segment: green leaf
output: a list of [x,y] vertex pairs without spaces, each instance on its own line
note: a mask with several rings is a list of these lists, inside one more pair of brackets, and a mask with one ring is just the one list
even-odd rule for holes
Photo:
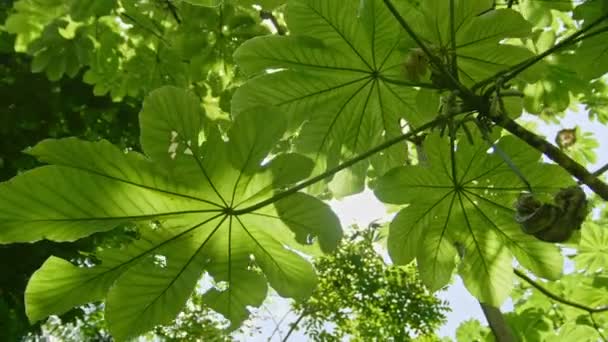
[[[461,1],[455,2],[454,14],[455,40],[456,53],[458,57],[459,79],[465,85],[471,85],[476,83],[527,59],[534,55],[525,48],[500,43],[507,38],[521,38],[530,35],[532,26],[519,13],[509,9],[489,10],[494,2],[486,0],[471,2]],[[423,1],[420,12],[411,9],[405,10],[401,13],[417,35],[425,41],[433,53],[444,59],[448,57],[447,53],[452,50],[452,39],[450,23],[450,1]],[[528,70],[521,76],[527,81],[538,77],[539,65]],[[411,13],[419,13],[418,17]]]
[[29,45],[28,52],[34,56],[31,69],[33,73],[45,71],[48,78],[53,81],[59,80],[64,74],[70,77],[74,77],[82,67],[88,63],[90,58],[90,51],[94,48],[93,43],[91,38],[84,29],[77,28],[72,39],[66,39],[60,32],[60,30],[68,30],[68,22],[58,20],[47,26],[40,37]]
[[273,9],[281,5],[286,3],[286,0],[231,0],[231,1],[240,5],[243,6],[259,5],[266,9]]
[[[316,282],[314,270],[302,253],[314,242],[327,252],[335,248],[341,236],[340,222],[326,204],[310,196],[297,193],[268,201],[288,183],[306,175],[287,177],[280,167],[262,163],[283,133],[282,116],[271,108],[257,108],[240,114],[226,137],[213,132],[200,148],[193,143],[178,161],[167,157],[161,165],[140,154],[123,152],[104,141],[93,143],[74,139],[46,140],[29,152],[51,165],[32,170],[0,186],[0,242],[36,241],[44,238],[58,241],[71,240],[126,224],[136,224],[142,237],[125,248],[106,250],[95,256],[101,263],[93,267],[76,267],[57,258],[49,259],[27,285],[28,313],[32,322],[50,314],[65,312],[69,307],[105,298],[110,331],[117,340],[126,340],[173,319],[190,296],[202,274],[206,271],[217,283],[226,282],[221,294],[210,295],[216,308],[235,324],[239,324],[248,313],[246,306],[259,304],[267,291],[258,280],[256,290],[249,293],[238,284],[252,280],[252,266],[260,270],[260,274],[281,296],[302,299],[311,294]],[[151,95],[142,114],[142,135],[149,137],[146,149],[152,146],[150,153],[164,155],[163,143],[167,149],[172,142],[158,134],[158,126],[147,127],[149,114],[158,120],[169,104],[175,104],[177,111],[163,122],[178,123],[174,127],[178,137],[175,142],[186,144],[199,134],[187,122],[197,122],[192,115],[199,112],[188,105],[189,93],[175,88],[164,88]],[[174,177],[169,177],[165,166],[172,167],[175,162]],[[82,293],[68,300],[64,298],[70,291]],[[279,158],[303,160],[292,155]]]
[[456,331],[456,337],[457,341],[461,342],[474,341],[485,341],[487,336],[491,334],[488,328],[482,326],[480,322],[476,320],[468,320],[460,324]]
[[[164,87],[150,93],[144,102],[140,116],[141,125],[146,127],[141,136],[141,145],[146,154],[155,161],[167,167],[176,166],[180,160],[190,158],[186,153],[192,153],[192,149],[196,151],[202,142],[198,135],[201,131],[204,114],[199,99],[193,94],[176,87]],[[188,143],[181,144],[182,140]]]
[[262,304],[267,294],[267,286],[266,279],[259,274],[251,271],[239,271],[238,278],[244,281],[237,283],[225,290],[214,288],[205,293],[203,300],[209,307],[227,317],[233,317],[232,322],[232,328],[236,328],[249,316],[249,312],[246,308],[249,306],[258,307]]
[[568,322],[561,327],[558,336],[552,340],[567,342],[565,341],[571,341],[592,342],[600,340],[601,338],[597,331],[593,327],[585,325],[577,324],[574,322]]
[[303,244],[310,244],[313,239],[317,236],[319,240],[320,247],[325,252],[331,252],[336,248],[342,237],[342,234],[338,217],[329,209],[328,205],[311,196],[302,193],[298,193],[276,202],[277,211],[280,217],[296,234],[296,239]]
[[223,2],[223,0],[184,0],[184,1],[193,5],[200,6],[211,7],[215,7],[221,5]]
[[63,259],[51,256],[32,276],[25,293],[27,314],[31,322],[39,321],[51,313],[61,314],[76,306],[85,304],[90,302],[102,300],[113,283],[129,266],[131,262],[136,264],[139,258],[170,234],[163,230],[155,234],[146,234],[134,243],[129,244],[124,248],[113,250],[107,250],[98,254],[98,258],[102,259],[103,263],[92,268],[78,267]]
[[[553,280],[560,276],[563,263],[558,247],[542,242],[529,235],[524,234],[515,220],[512,205],[518,194],[527,189],[515,172],[499,154],[487,152],[488,144],[478,136],[473,136],[475,143],[469,144],[466,140],[457,142],[455,153],[450,153],[451,144],[435,135],[426,138],[424,145],[428,158],[424,166],[407,166],[394,169],[378,180],[375,193],[382,202],[405,205],[390,225],[388,248],[393,261],[400,264],[406,264],[416,257],[423,281],[434,290],[447,284],[455,264],[456,250],[461,257],[460,273],[466,286],[480,301],[499,306],[508,295],[513,282],[512,266],[513,258],[539,276]],[[512,137],[504,137],[497,144],[510,158],[510,162],[524,174],[535,191],[553,193],[559,191],[560,185],[571,184],[571,180],[563,170],[553,165],[538,163],[540,155]]]
[[577,254],[574,259],[576,263],[577,269],[592,273],[605,269],[608,264],[608,253],[606,253],[608,246],[608,234],[607,229],[593,222],[586,222],[581,230],[581,237]]
[[552,323],[543,310],[536,308],[528,308],[521,312],[513,313],[507,313],[506,317],[508,325],[511,329],[512,333],[522,341],[540,341],[546,339]]
[[[254,104],[276,105],[286,115],[289,129],[295,129],[304,123],[296,142],[297,149],[329,168],[348,156],[365,151],[383,141],[401,134],[400,118],[404,117],[413,125],[420,125],[429,119],[419,115],[415,107],[416,89],[403,84],[401,65],[407,53],[401,46],[406,43],[396,23],[381,0],[364,1],[361,9],[357,2],[330,2],[317,0],[289,1],[287,12],[287,21],[291,34],[284,37],[270,36],[254,38],[241,46],[235,54],[235,59],[246,74],[259,76],[251,79],[237,90],[232,103],[232,108],[236,115]],[[360,177],[352,177],[358,183],[351,185],[343,184],[339,188],[354,191],[361,189]],[[317,173],[325,170],[319,167]]]
[[15,50],[19,52],[25,52],[32,41],[39,37],[45,27],[55,19],[64,15],[69,9],[70,3],[62,0],[22,0],[14,2],[14,11],[6,20],[5,25],[7,32],[17,35],[15,42]]
[[550,26],[554,21],[554,14],[551,10],[566,11],[572,11],[573,3],[569,1],[547,1],[525,0],[521,0],[519,3],[519,9],[523,16],[537,27],[543,27]]
[[70,12],[73,19],[79,21],[83,21],[90,17],[99,17],[104,16],[110,14],[112,10],[116,5],[116,0],[107,0],[103,1],[91,0],[73,0],[71,5]]
[[[571,58],[570,66],[576,70],[585,80],[589,80],[600,77],[608,72],[608,64],[606,61],[608,57],[608,50],[603,43],[608,39],[608,25],[605,20],[597,25],[590,31],[591,37],[584,39],[574,52],[578,58]],[[575,8],[573,17],[578,20],[583,20],[584,25],[589,25],[594,21],[598,20],[601,16],[605,16],[608,11],[608,6],[605,2],[599,1],[586,2]]]

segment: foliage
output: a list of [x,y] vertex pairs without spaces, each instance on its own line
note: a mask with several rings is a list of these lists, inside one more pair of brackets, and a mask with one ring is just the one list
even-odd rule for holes
[[[295,305],[296,312],[305,317],[303,325],[308,337],[316,341],[342,341],[346,335],[353,341],[379,340],[384,341],[408,341],[413,337],[431,334],[445,318],[443,313],[447,308],[444,303],[433,297],[421,283],[413,266],[387,266],[382,258],[373,248],[379,236],[375,226],[356,230],[348,235],[348,240],[336,251],[315,261],[315,265],[319,276],[319,283],[313,295],[306,301]],[[326,327],[328,323],[336,326],[329,332]]]
[[[77,136],[87,139],[96,139],[103,137],[124,148],[138,148],[137,106],[133,101],[113,102],[107,97],[93,96],[91,87],[76,79],[63,79],[54,83],[50,81],[43,75],[30,73],[31,58],[12,52],[13,39],[5,32],[0,32],[0,94],[4,105],[0,109],[0,120],[3,124],[0,128],[0,180],[7,180],[19,173],[38,165],[35,159],[22,153],[22,151],[47,137],[56,137]],[[23,294],[29,277],[51,254],[70,259],[79,257],[81,251],[91,251],[99,237],[90,237],[74,243],[59,243],[44,241],[32,244],[12,244],[0,246],[0,318],[0,340],[12,341],[16,340],[30,330],[39,328],[37,324],[30,326],[25,311]],[[10,2],[3,2],[0,11],[0,18],[4,18],[10,6]],[[69,315],[77,315],[81,310],[72,310]]]
[[[608,22],[608,7],[604,1],[571,2],[430,0],[425,2],[380,0],[344,1],[305,0],[275,1],[95,1],[18,0],[6,18],[2,43],[31,56],[16,63],[59,83],[60,93],[73,76],[93,86],[93,95],[109,94],[113,102],[96,113],[108,123],[100,135],[88,124],[65,128],[65,117],[85,121],[95,117],[92,93],[77,81],[72,103],[59,100],[48,112],[60,119],[55,130],[32,125],[41,142],[26,152],[45,165],[20,174],[0,186],[0,244],[55,242],[68,243],[99,234],[113,234],[118,226],[135,225],[138,235],[132,242],[95,248],[91,264],[78,263],[69,255],[52,256],[30,277],[24,299],[29,320],[34,321],[103,299],[108,328],[114,338],[123,341],[170,322],[184,306],[202,275],[212,276],[215,285],[201,296],[204,303],[229,320],[234,330],[264,301],[269,286],[285,297],[304,300],[313,293],[318,279],[309,257],[336,250],[342,237],[340,222],[323,199],[354,194],[371,185],[380,201],[399,206],[399,213],[391,223],[387,246],[394,263],[405,266],[415,259],[423,283],[434,291],[446,285],[456,270],[471,293],[485,305],[500,306],[513,293],[514,275],[541,291],[543,296],[567,305],[554,330],[534,325],[532,336],[543,332],[576,338],[582,333],[602,335],[602,310],[588,309],[601,317],[587,320],[567,312],[582,302],[597,306],[606,298],[581,298],[567,287],[574,282],[601,289],[605,259],[601,245],[604,226],[587,221],[582,228],[559,225],[576,236],[565,244],[576,252],[579,274],[562,277],[563,249],[526,233],[515,219],[513,204],[521,193],[530,193],[545,204],[564,188],[584,183],[598,196],[590,205],[608,200],[608,184],[585,168],[595,155],[576,148],[595,146],[585,131],[575,146],[559,149],[516,122],[523,110],[557,122],[566,109],[584,105],[592,118],[605,123]],[[139,121],[141,151],[132,140],[133,127],[112,134],[113,123],[124,129],[122,106],[129,112],[143,100]],[[512,326],[529,329],[530,317],[551,318],[552,312],[538,308],[506,316]],[[3,68],[2,85],[14,89],[32,75]],[[38,103],[21,99],[2,113],[10,120],[17,118],[15,110],[35,113]],[[560,294],[540,290],[540,281]],[[79,137],[98,141],[64,138],[65,132]],[[16,166],[10,157],[12,171],[36,165]],[[28,98],[30,91],[9,90]],[[471,323],[460,334],[475,330]],[[39,264],[38,259],[19,274]],[[556,164],[545,163],[541,153]],[[273,34],[262,18],[275,28]]]
[[[201,336],[204,336],[206,341],[212,341],[216,342],[233,340],[225,330],[223,322],[212,314],[211,310],[202,303],[202,295],[194,294],[184,309],[170,325],[158,326],[152,331],[148,332],[144,337],[148,340],[180,341],[200,341]],[[67,342],[90,341],[113,341],[104,319],[103,305],[85,305],[81,314],[73,318],[52,316],[42,325],[40,334],[29,334],[27,338],[56,339]]]
[[[519,341],[541,341],[555,339],[562,341],[597,341],[606,339],[606,326],[608,326],[608,298],[606,291],[608,284],[605,268],[606,253],[601,251],[606,248],[605,231],[601,226],[606,224],[605,219],[597,222],[588,222],[583,230],[579,250],[570,257],[576,266],[573,272],[554,282],[544,282],[538,285],[545,291],[550,291],[555,297],[549,297],[525,277],[521,277],[512,294],[514,310],[506,314],[508,324],[516,334]],[[458,329],[457,341],[492,341],[491,332],[476,321],[464,322]],[[583,306],[574,307],[560,298],[565,298]],[[594,245],[592,249],[588,248],[590,244]]]

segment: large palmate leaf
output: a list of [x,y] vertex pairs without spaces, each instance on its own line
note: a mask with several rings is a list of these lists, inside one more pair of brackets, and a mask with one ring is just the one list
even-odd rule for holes
[[[400,119],[404,118],[415,127],[429,119],[418,114],[415,108],[416,90],[408,85],[402,74],[402,64],[408,50],[406,37],[381,1],[342,1],[300,0],[288,2],[286,19],[291,35],[286,37],[269,36],[255,38],[245,43],[237,50],[235,57],[242,70],[249,75],[257,75],[239,89],[233,99],[232,108],[237,114],[255,103],[277,105],[288,117],[290,129],[295,129],[305,122],[298,136],[297,149],[316,158],[327,167],[401,133]],[[362,185],[366,169],[364,165],[349,171],[351,181],[342,179],[345,189],[353,182]],[[405,161],[405,149],[402,144],[386,152],[396,165]]]
[[271,108],[254,108],[240,114],[226,137],[212,130],[202,140],[200,133],[203,114],[193,95],[176,88],[166,87],[153,92],[147,100],[141,115],[142,145],[147,155],[123,152],[107,142],[86,142],[75,139],[45,140],[32,149],[31,154],[50,164],[25,173],[0,186],[0,243],[23,242],[41,240],[70,241],[101,231],[106,231],[125,224],[136,224],[142,237],[122,248],[104,250],[95,257],[101,262],[93,267],[79,267],[53,256],[33,275],[26,292],[27,314],[33,322],[51,314],[64,312],[75,305],[106,299],[106,315],[112,335],[119,340],[135,336],[174,318],[185,303],[204,271],[212,276],[218,286],[205,295],[209,305],[238,325],[248,316],[247,306],[259,306],[265,297],[268,283],[282,296],[302,298],[310,294],[317,280],[311,266],[297,249],[315,242],[324,252],[334,249],[342,235],[339,221],[326,204],[306,194],[298,193],[270,200],[276,192],[306,177],[312,169],[312,161],[295,154],[285,154],[266,160],[268,153],[283,134],[285,125],[282,115]]
[[[375,192],[379,199],[387,203],[406,204],[391,223],[388,244],[390,254],[394,262],[406,265],[416,257],[423,281],[434,290],[448,284],[459,255],[462,259],[459,271],[468,290],[483,302],[498,305],[506,298],[512,285],[512,268],[513,258],[539,276],[553,280],[560,276],[563,262],[557,247],[524,234],[514,219],[513,203],[520,192],[527,189],[510,166],[496,153],[488,153],[488,144],[478,137],[474,137],[474,145],[464,140],[453,148],[447,140],[432,134],[425,142],[428,159],[424,166],[407,166],[394,169],[379,180]],[[503,137],[497,145],[510,156],[513,164],[525,175],[533,190],[538,193],[555,193],[560,187],[572,183],[567,174],[557,166],[537,163],[541,155],[531,150],[523,143],[512,137]]]

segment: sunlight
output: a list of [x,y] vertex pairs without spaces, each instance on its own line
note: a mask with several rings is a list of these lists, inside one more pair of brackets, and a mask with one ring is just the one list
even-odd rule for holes
[[366,188],[362,193],[346,197],[339,200],[333,199],[328,202],[333,211],[337,214],[344,229],[348,229],[349,226],[356,224],[361,227],[368,226],[372,221],[377,220],[387,221],[392,219],[395,213],[389,213],[383,203],[378,200],[370,189]]

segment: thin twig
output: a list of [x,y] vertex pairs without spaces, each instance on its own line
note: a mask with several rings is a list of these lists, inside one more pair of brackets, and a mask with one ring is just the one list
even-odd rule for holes
[[606,164],[594,172],[593,173],[594,176],[597,177],[601,176],[604,172],[608,171],[608,163]]
[[282,341],[283,337],[280,331],[280,327],[283,322],[287,317],[289,314],[293,312],[293,308],[290,308],[283,316],[278,322],[275,326],[275,328],[268,339],[269,342],[278,331],[279,335],[279,337]]
[[519,277],[535,288],[546,296],[558,302],[568,306],[583,310],[589,313],[597,313],[604,312],[608,311],[608,305],[603,306],[595,308],[591,307],[565,299],[553,293],[546,289],[541,285],[536,282],[529,277],[518,269],[514,269],[514,273]]
[[583,40],[585,40],[602,33],[608,32],[608,26],[605,26],[605,27],[579,37],[572,41],[572,44],[575,44]]
[[503,160],[522,182],[526,187],[530,193],[533,193],[533,190],[529,182],[519,169],[512,161],[510,157],[498,146],[491,140],[488,134],[489,129],[483,121],[479,120],[474,121],[482,135],[483,139],[490,145],[495,153],[500,156]]
[[582,183],[586,185],[602,198],[608,201],[608,185],[600,179],[592,174],[584,167],[570,157],[558,148],[532,132],[526,129],[505,115],[499,116],[489,116],[491,120],[495,122],[498,126],[502,127],[545,155],[563,168]]
[[261,10],[260,13],[260,18],[264,20],[269,20],[272,24],[276,30],[278,35],[284,35],[286,34],[286,30],[281,26],[277,19],[275,15],[270,11]]
[[286,335],[283,339],[282,342],[286,342],[290,336],[304,317],[307,315],[307,311],[305,310],[302,311],[302,312],[296,320],[291,326],[290,329]]

